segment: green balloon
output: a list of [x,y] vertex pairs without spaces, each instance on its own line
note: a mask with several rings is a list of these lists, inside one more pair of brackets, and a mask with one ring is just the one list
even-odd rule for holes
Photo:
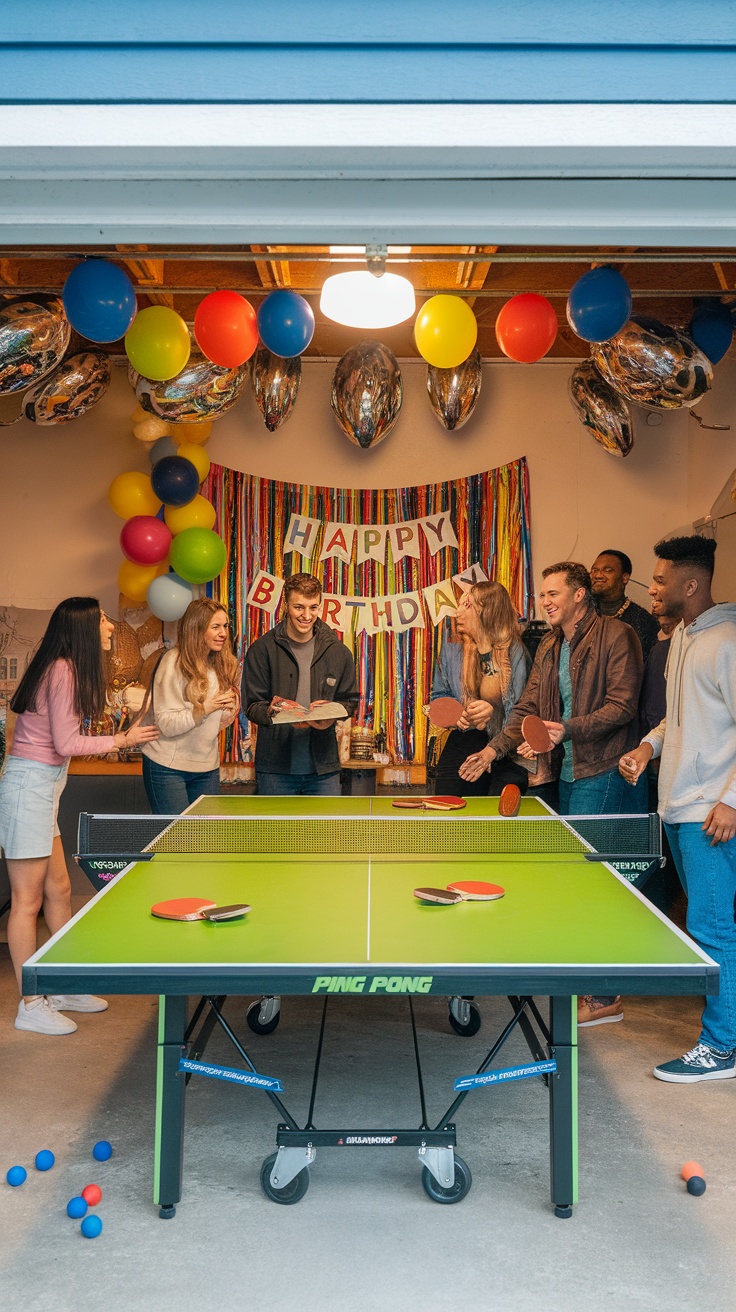
[[226,550],[224,542],[213,530],[197,527],[193,527],[184,530],[173,538],[170,551],[170,566],[183,579],[190,583],[203,584],[212,580],[220,574],[226,562]]

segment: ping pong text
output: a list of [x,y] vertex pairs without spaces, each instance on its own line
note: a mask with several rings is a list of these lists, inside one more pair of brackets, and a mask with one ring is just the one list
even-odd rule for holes
[[430,993],[433,981],[433,976],[360,976],[330,976],[316,977],[311,993]]

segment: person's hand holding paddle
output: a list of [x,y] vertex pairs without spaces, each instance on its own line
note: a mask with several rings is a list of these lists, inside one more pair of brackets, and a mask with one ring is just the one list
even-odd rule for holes
[[494,749],[489,746],[478,752],[468,756],[458,769],[458,773],[461,778],[469,782],[475,782],[491,766],[497,755]]
[[725,803],[719,801],[710,811],[702,827],[703,831],[711,837],[711,846],[715,846],[721,843],[731,841],[736,834],[736,810]]
[[626,781],[633,786],[646,768],[653,755],[653,749],[650,743],[644,742],[637,748],[631,751],[621,758],[619,762],[619,772]]
[[561,722],[542,720],[540,716],[528,715],[522,720],[521,729],[523,740],[516,751],[525,759],[533,760],[539,755],[551,751],[565,736],[565,727]]

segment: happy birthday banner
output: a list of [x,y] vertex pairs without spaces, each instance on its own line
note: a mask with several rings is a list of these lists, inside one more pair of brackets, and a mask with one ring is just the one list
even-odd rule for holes
[[[229,552],[225,569],[212,586],[213,595],[229,608],[241,657],[247,647],[277,622],[285,577],[302,571],[314,574],[323,583],[322,619],[337,631],[355,655],[361,701],[354,721],[384,733],[392,762],[424,763],[427,723],[421,707],[429,700],[432,672],[445,627],[440,621],[454,613],[460,594],[474,581],[487,577],[504,584],[519,615],[532,616],[529,478],[524,458],[495,469],[463,479],[431,485],[387,490],[312,487],[264,479],[213,465],[204,492],[213,501],[218,514],[217,527]],[[225,760],[238,762],[240,737],[248,730],[243,716],[228,732]]]

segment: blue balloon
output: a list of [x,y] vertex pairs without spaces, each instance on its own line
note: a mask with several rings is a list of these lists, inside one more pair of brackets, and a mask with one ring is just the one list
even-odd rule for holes
[[632,306],[632,295],[628,284],[621,274],[612,268],[604,266],[590,270],[575,283],[570,292],[567,303],[567,319],[575,334],[586,341],[598,343],[608,341],[618,333],[631,316]]
[[257,317],[259,334],[262,342],[273,354],[286,358],[294,357],[303,353],[311,342],[315,327],[314,314],[308,302],[296,292],[285,290],[277,290],[268,295],[258,310]]
[[689,335],[695,343],[704,353],[714,366],[725,356],[730,347],[733,333],[733,323],[729,309],[725,305],[700,306],[695,312],[688,328]]
[[66,315],[73,328],[88,340],[100,343],[114,342],[123,337],[132,323],[137,311],[136,297],[132,282],[125,271],[107,260],[91,258],[77,265],[68,276],[62,294]]
[[151,466],[155,466],[162,458],[176,455],[177,445],[171,437],[166,435],[154,442],[149,452],[149,458]]
[[199,473],[191,461],[179,456],[166,456],[154,465],[151,475],[151,482],[155,495],[166,505],[178,507],[188,504],[199,493],[200,481]]

